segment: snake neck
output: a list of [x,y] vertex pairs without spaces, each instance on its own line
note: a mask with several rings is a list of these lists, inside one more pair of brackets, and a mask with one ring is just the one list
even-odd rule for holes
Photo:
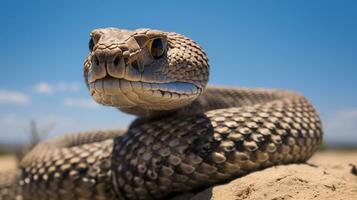
[[289,98],[293,95],[294,96],[301,96],[295,93],[281,90],[269,89],[255,89],[255,90],[243,88],[236,88],[220,87],[208,86],[202,95],[190,104],[182,108],[177,109],[173,110],[164,111],[160,110],[149,110],[137,108],[138,109],[132,109],[125,111],[140,117],[133,121],[129,127],[136,127],[140,125],[150,123],[166,118],[174,116],[188,116],[199,115],[212,110],[222,109],[234,107],[251,106],[263,103],[269,102],[280,99]]

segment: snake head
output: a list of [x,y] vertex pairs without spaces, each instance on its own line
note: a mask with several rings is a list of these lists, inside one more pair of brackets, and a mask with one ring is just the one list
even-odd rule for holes
[[200,96],[204,90],[208,81],[209,71],[208,59],[204,51],[192,40],[182,35],[176,33],[147,29],[140,29],[132,31],[128,30],[113,28],[105,28],[92,30],[89,45],[90,51],[84,65],[84,72],[85,80],[91,95],[95,101],[101,104],[115,107],[125,112],[138,115],[149,115],[156,112],[171,111],[181,108],[189,104]]

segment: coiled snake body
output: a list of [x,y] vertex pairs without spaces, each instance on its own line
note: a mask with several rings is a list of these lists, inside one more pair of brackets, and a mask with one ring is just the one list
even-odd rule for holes
[[65,136],[40,143],[21,161],[19,172],[0,176],[0,199],[67,199],[162,199],[173,193],[199,189],[243,175],[247,173],[274,165],[306,161],[318,147],[322,140],[322,131],[319,118],[313,106],[302,96],[292,92],[268,89],[241,89],[214,87],[206,87],[209,73],[208,60],[203,50],[192,40],[176,33],[147,29],[141,29],[133,31],[111,28],[95,29],[91,34],[90,51],[84,66],[84,74],[91,96],[99,103],[115,107],[125,112],[139,116],[126,131],[120,130],[95,131]]

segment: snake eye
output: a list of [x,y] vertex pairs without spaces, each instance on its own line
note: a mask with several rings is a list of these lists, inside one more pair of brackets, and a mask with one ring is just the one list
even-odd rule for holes
[[165,51],[164,42],[162,38],[157,38],[153,40],[149,46],[149,49],[152,56],[156,59],[158,59],[162,57]]
[[89,45],[88,43],[89,47],[89,50],[92,51],[94,47],[94,41],[92,37],[89,41]]

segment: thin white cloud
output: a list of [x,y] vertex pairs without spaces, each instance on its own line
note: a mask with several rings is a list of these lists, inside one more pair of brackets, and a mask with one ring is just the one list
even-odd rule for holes
[[63,103],[64,103],[65,106],[72,107],[78,107],[86,109],[96,109],[100,107],[97,103],[90,99],[82,99],[70,98],[66,98]]
[[339,111],[332,117],[324,122],[323,120],[323,124],[326,132],[326,138],[329,143],[347,143],[351,144],[353,143],[357,145],[357,108],[351,108],[349,109],[344,109]]
[[16,91],[0,90],[0,104],[13,104],[22,105],[26,105],[30,103],[30,97],[29,97],[25,94],[21,92]]
[[80,89],[80,83],[76,82],[61,82],[57,84],[56,87],[59,91],[66,92],[78,92]]
[[41,82],[35,85],[35,90],[37,93],[44,94],[50,94],[54,92],[54,90],[53,86],[45,82]]
[[80,83],[76,82],[65,82],[63,81],[55,84],[51,84],[46,82],[40,82],[35,85],[34,89],[36,93],[43,94],[51,94],[55,92],[68,92],[68,93],[72,92],[76,92],[80,91],[81,87]]

